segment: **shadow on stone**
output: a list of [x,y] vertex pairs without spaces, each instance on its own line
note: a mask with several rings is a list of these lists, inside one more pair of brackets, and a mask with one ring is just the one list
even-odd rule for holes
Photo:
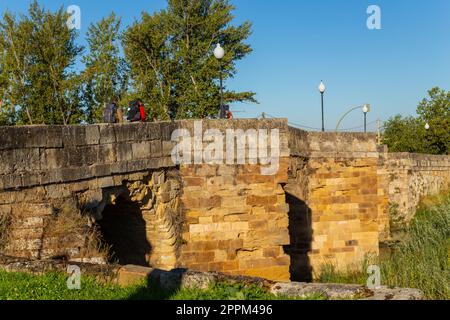
[[311,209],[307,206],[305,202],[299,199],[295,196],[286,191],[286,201],[289,206],[289,223],[290,245],[284,247],[285,251],[291,258],[290,272],[291,276],[291,281],[300,282],[312,282],[313,278],[312,269],[308,255],[312,249],[312,240],[313,236],[312,221],[312,214]]

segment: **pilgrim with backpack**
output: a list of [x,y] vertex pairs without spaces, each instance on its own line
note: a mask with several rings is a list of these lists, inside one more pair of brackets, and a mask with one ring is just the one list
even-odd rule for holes
[[131,101],[129,106],[129,110],[127,120],[130,122],[145,122],[146,118],[146,115],[144,106],[141,100],[137,99],[138,100]]

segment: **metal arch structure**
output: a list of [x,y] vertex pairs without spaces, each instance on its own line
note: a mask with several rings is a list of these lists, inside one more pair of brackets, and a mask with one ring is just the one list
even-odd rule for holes
[[371,109],[370,104],[366,104],[364,105],[363,105],[355,107],[352,108],[343,115],[339,121],[336,127],[336,132],[339,131],[339,128],[344,119],[352,112],[356,110],[361,109],[365,106],[367,106],[370,113]]

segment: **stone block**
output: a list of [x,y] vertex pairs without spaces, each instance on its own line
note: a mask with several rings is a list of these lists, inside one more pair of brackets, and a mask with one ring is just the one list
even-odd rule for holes
[[67,155],[67,154],[68,153],[64,152],[64,149],[60,149],[50,148],[51,149],[46,149],[41,151],[40,158],[40,166],[42,170],[49,170],[61,168],[66,165],[68,164]]
[[0,150],[0,174],[8,174],[12,173],[14,169],[14,165],[13,161],[10,160],[13,159],[14,150]]
[[23,127],[2,127],[0,130],[0,150],[5,150],[19,148],[40,148],[46,146],[46,136],[47,126],[25,126]]
[[285,266],[270,266],[261,268],[241,269],[239,271],[240,274],[247,276],[252,276],[259,277],[274,281],[289,281],[290,279],[289,265]]
[[64,148],[64,160],[66,160],[66,162],[63,166],[64,168],[73,167],[79,167],[83,166],[83,155],[80,148],[72,147],[68,147]]
[[160,124],[161,139],[165,142],[173,140],[172,139],[172,135],[175,130],[179,128],[179,125],[176,123],[164,122]]
[[116,138],[115,134],[114,127],[113,125],[103,124],[98,126],[99,128],[99,132],[100,138],[99,143],[102,144],[112,144],[116,143]]
[[183,253],[181,257],[181,261],[186,265],[203,264],[207,264],[211,262],[214,262],[215,255],[214,251],[209,251],[205,252],[185,253]]
[[136,285],[141,284],[145,280],[150,278],[152,273],[154,270],[150,268],[143,267],[137,266],[133,266],[125,266],[120,269],[119,268],[117,280],[119,285],[123,287],[127,287]]
[[109,188],[115,186],[116,186],[116,184],[113,178],[114,177],[109,176],[108,177],[98,178],[97,181],[98,187],[101,189]]
[[139,142],[135,143],[132,143],[132,158],[133,160],[149,158],[151,155],[151,143],[149,142]]
[[112,171],[111,166],[113,165],[109,164],[98,164],[100,165],[95,165],[92,170],[93,175],[96,177],[103,177],[111,175]]
[[128,161],[133,160],[133,156],[132,145],[129,143],[119,143],[115,145],[116,151],[117,162]]
[[165,156],[171,156],[172,153],[177,144],[175,142],[167,141],[162,141],[162,154]]
[[99,126],[95,125],[88,125],[90,126],[86,126],[86,144],[89,145],[96,145],[100,143],[100,131]]
[[63,181],[62,169],[55,169],[53,170],[48,170],[40,173],[40,183],[41,185],[45,185],[53,183],[59,183]]
[[82,146],[86,144],[86,126],[64,126],[63,128],[62,126],[62,131],[63,143],[64,147],[71,147]]
[[127,124],[115,125],[113,127],[115,134],[117,144],[118,143],[122,143],[136,141],[143,141],[140,138],[141,135],[139,133],[144,127],[139,123],[131,123]]
[[46,142],[46,148],[62,148],[64,144],[63,143],[63,136],[62,131],[63,133],[63,127],[61,126],[47,126],[45,130]]
[[22,176],[22,186],[25,187],[30,187],[39,185],[41,180],[41,175],[38,173],[28,173],[23,175]]
[[93,177],[93,173],[88,169],[90,168],[79,167],[81,168],[65,168],[61,169],[62,181],[68,182],[81,180],[88,179]]
[[[160,140],[153,140],[155,141],[151,141],[150,146],[151,153],[150,151],[150,157],[154,157],[152,158],[158,157],[162,157],[163,155],[163,149],[162,144]],[[169,153],[168,153],[169,155],[171,154]]]
[[114,163],[110,165],[112,175],[113,174],[123,174],[127,173],[127,162],[125,161],[120,162]]
[[82,155],[82,165],[85,166],[91,166],[97,164],[99,161],[99,157],[98,159],[99,153],[99,146],[97,145],[92,145],[90,146],[83,146],[78,148],[78,152]]
[[98,146],[98,162],[101,163],[108,164],[113,163],[117,161],[115,144],[109,144],[102,144]]
[[154,169],[161,168],[159,164],[158,159],[144,159],[140,160],[136,160],[128,161],[127,164],[127,172],[133,172],[142,171],[150,169]]
[[21,149],[15,149],[12,154],[12,158],[6,160],[12,162],[13,166],[15,172],[22,172],[40,170],[40,156],[38,148],[25,149],[19,148]]
[[20,175],[2,175],[4,176],[0,176],[0,184],[2,187],[2,189],[17,189],[21,187],[22,187],[22,179]]

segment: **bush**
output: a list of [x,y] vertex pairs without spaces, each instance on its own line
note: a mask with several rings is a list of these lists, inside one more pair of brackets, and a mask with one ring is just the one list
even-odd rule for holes
[[440,205],[430,208],[429,207],[420,209],[416,217],[408,229],[408,235],[407,239],[395,248],[390,256],[381,261],[382,276],[385,281],[385,284],[400,287],[411,287],[421,289],[429,299],[450,299],[450,289],[449,285],[450,277],[450,271],[448,258],[449,252],[450,226],[450,196],[446,201]]
[[[450,123],[450,91],[446,91],[442,89],[435,87],[428,92],[428,98],[423,99],[419,104],[417,111],[418,117],[403,117],[398,115],[389,119],[384,125],[385,129],[383,141],[389,148],[389,152],[406,152],[436,154],[449,154],[450,150],[450,133],[449,129]],[[424,128],[427,123],[430,126],[428,130]]]

